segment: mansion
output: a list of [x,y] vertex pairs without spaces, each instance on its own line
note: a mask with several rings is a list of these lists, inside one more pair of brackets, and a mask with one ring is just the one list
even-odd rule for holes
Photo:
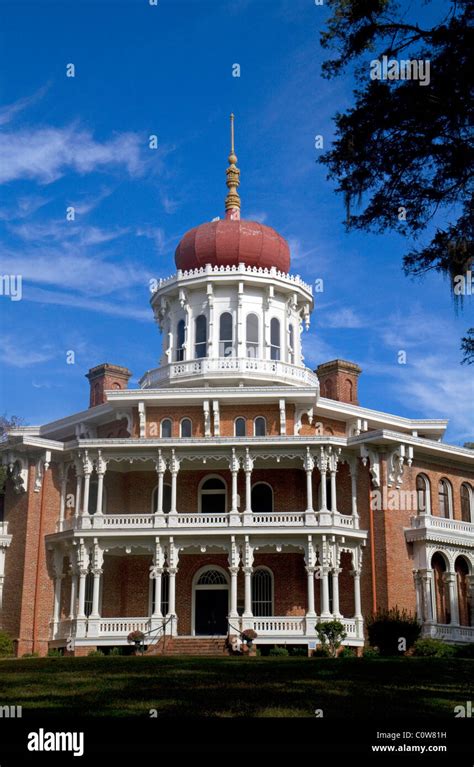
[[227,636],[238,642],[243,629],[254,628],[257,645],[317,646],[316,622],[339,618],[346,632],[345,645],[360,649],[366,640],[365,620],[376,611],[397,606],[417,615],[424,635],[454,642],[474,642],[474,451],[442,442],[446,420],[408,418],[377,411],[358,403],[359,365],[339,359],[322,363],[313,371],[304,365],[302,340],[313,310],[312,288],[291,272],[288,242],[270,227],[240,218],[239,175],[231,134],[225,218],[201,224],[184,234],[175,252],[176,273],[158,282],[150,303],[162,336],[162,353],[159,366],[144,373],[136,389],[129,388],[130,370],[108,362],[89,369],[89,408],[53,422],[10,430],[0,449],[7,475],[3,518],[0,522],[0,627],[14,638],[17,655],[57,648],[68,654],[85,655],[93,649],[127,646],[130,631],[143,631],[148,652],[224,652]]

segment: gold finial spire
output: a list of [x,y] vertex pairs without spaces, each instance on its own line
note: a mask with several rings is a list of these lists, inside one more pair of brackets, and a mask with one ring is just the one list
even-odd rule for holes
[[233,112],[230,116],[231,140],[231,146],[230,153],[228,157],[229,166],[226,170],[226,184],[229,191],[226,197],[225,202],[226,218],[235,219],[240,219],[240,197],[237,190],[240,183],[240,170],[236,167],[237,159],[234,147],[234,115]]

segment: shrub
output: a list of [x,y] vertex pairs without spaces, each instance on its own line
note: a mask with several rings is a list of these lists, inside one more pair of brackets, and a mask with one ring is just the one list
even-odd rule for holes
[[88,653],[88,657],[99,657],[104,656],[104,652],[102,650],[98,649],[94,650],[92,650]]
[[14,655],[14,647],[13,642],[9,634],[4,631],[0,631],[0,657],[8,657]]
[[341,622],[337,620],[331,620],[333,621],[322,622],[318,621],[316,625],[316,631],[322,646],[327,648],[331,657],[336,657],[340,645],[347,635]]
[[302,645],[300,646],[296,646],[289,648],[289,655],[293,657],[307,657],[308,655],[307,645]]
[[39,653],[35,651],[36,652],[27,653],[25,653],[20,657],[25,658],[34,658],[39,657]]
[[338,656],[340,658],[352,658],[356,657],[356,653],[355,652],[352,648],[348,647],[343,647],[341,651]]
[[373,659],[378,658],[380,654],[378,650],[374,648],[370,647],[368,647],[364,649],[363,654],[363,658],[368,659]]
[[457,657],[464,658],[474,658],[474,643],[466,644],[460,645],[456,647],[456,653]]
[[323,657],[325,658],[330,657],[330,653],[328,648],[324,646],[320,646],[315,650],[313,652],[312,657],[320,658]]
[[49,648],[47,653],[47,657],[62,657],[62,653],[60,649],[58,648]]
[[287,657],[289,656],[289,652],[287,648],[285,647],[279,646],[275,646],[270,649],[269,654],[270,656],[277,657]]
[[[412,647],[420,635],[421,630],[421,626],[416,618],[405,610],[400,611],[397,606],[392,609],[378,612],[367,621],[367,628],[370,645],[379,649],[381,656],[399,655]],[[399,650],[400,644],[400,639],[405,639],[403,650]]]
[[121,647],[112,647],[109,652],[108,655],[111,656],[121,656],[123,655],[123,651]]
[[447,658],[456,656],[459,649],[438,639],[425,638],[427,639],[419,639],[415,642],[414,649],[414,656],[428,657]]

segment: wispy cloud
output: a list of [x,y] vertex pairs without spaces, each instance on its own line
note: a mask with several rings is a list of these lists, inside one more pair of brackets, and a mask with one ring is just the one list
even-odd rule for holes
[[18,338],[2,334],[0,337],[0,361],[7,366],[19,368],[25,368],[49,361],[57,355],[57,349],[51,345],[44,345],[39,347],[36,345],[28,347],[18,342]]
[[45,85],[30,96],[22,98],[11,104],[0,107],[0,126],[7,124],[13,120],[18,114],[27,109],[42,98],[46,93],[50,86]]
[[0,182],[5,183],[20,179],[33,179],[44,184],[52,183],[62,177],[66,171],[71,169],[80,174],[84,174],[99,170],[118,168],[125,168],[130,176],[139,176],[144,172],[145,164],[142,151],[146,145],[143,136],[135,133],[120,133],[106,141],[96,141],[91,132],[74,125],[61,128],[53,127],[41,128],[35,131],[24,129],[0,133]]
[[323,307],[319,307],[318,317],[320,325],[328,328],[351,329],[360,328],[367,324],[365,320],[350,307],[345,307],[331,311],[325,311]]

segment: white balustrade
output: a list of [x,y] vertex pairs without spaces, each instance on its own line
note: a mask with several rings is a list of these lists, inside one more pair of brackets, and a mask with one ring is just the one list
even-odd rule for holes
[[474,642],[474,626],[454,626],[447,624],[425,624],[422,629],[422,633],[423,637],[428,637],[445,641],[470,643]]
[[298,616],[292,617],[284,616],[282,617],[271,617],[246,619],[246,622],[252,621],[254,630],[260,635],[270,634],[273,635],[298,635],[303,636],[305,632],[305,616]]
[[148,630],[149,624],[149,618],[139,617],[137,618],[113,618],[101,619],[99,623],[99,635],[123,635],[127,636],[131,631],[140,631],[144,632]]
[[416,529],[425,528],[430,528],[452,532],[467,533],[474,533],[474,523],[441,517],[425,514],[421,514],[411,518],[411,527]]
[[176,525],[182,527],[182,526],[199,527],[205,526],[206,527],[223,527],[229,524],[229,514],[209,514],[205,513],[201,514],[193,514],[179,513],[174,519]]
[[293,527],[298,526],[304,526],[305,522],[305,516],[304,512],[296,512],[270,513],[260,514],[257,512],[252,512],[251,524],[255,526],[289,526]]

